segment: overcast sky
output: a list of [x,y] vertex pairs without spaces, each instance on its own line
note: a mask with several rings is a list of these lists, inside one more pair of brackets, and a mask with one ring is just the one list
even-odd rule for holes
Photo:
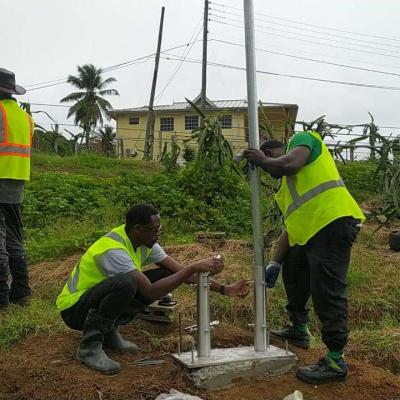
[[[92,63],[99,67],[107,67],[155,53],[161,6],[166,6],[163,43],[163,50],[187,43],[195,38],[200,40],[204,0],[149,0],[145,1],[107,0],[0,0],[1,31],[1,66],[13,70],[19,83],[31,89],[33,84],[61,79],[76,72],[76,65]],[[275,1],[255,0],[257,48],[317,60],[400,74],[400,0],[285,0]],[[338,123],[356,123],[369,121],[368,110],[375,116],[378,126],[400,126],[399,108],[400,90],[385,90],[318,82],[263,74],[258,74],[258,98],[268,102],[293,103],[299,104],[299,119],[309,120],[326,113],[328,121]],[[225,41],[239,44],[244,44],[243,15],[243,2],[239,0],[211,0],[209,31],[209,61],[241,67],[245,66],[245,53],[243,47],[216,41]],[[346,68],[257,51],[257,70],[322,79],[395,87],[400,88],[400,76],[389,75]],[[121,95],[109,99],[115,108],[125,108],[144,105],[148,103],[155,58],[107,73],[118,80],[113,86]],[[156,100],[159,105],[196,97],[200,90],[201,78],[201,64],[183,62],[170,83]],[[246,72],[209,66],[207,93],[210,99],[246,99]],[[58,104],[60,99],[73,90],[67,83],[29,92],[20,98],[35,103]],[[176,60],[161,59],[157,94],[164,88],[179,64]],[[73,122],[66,119],[67,109],[47,106],[34,106],[33,110],[47,110],[60,124]],[[192,45],[187,59],[201,59],[201,41]],[[171,58],[182,55],[188,48],[182,47],[169,52]],[[37,122],[52,122],[42,115],[36,117]],[[400,130],[384,129],[384,134]]]

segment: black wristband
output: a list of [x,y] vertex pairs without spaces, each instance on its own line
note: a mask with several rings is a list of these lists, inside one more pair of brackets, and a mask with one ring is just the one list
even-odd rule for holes
[[220,294],[225,295],[225,292],[224,288],[225,290],[225,286],[224,284],[220,284],[219,290]]

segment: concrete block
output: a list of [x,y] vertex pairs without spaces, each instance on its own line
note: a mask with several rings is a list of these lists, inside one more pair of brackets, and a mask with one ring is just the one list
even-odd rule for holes
[[297,359],[294,354],[270,345],[268,350],[262,353],[254,351],[253,347],[243,347],[224,349],[212,349],[210,358],[200,358],[193,356],[190,352],[172,355],[175,359],[186,367],[188,376],[196,387],[207,389],[215,389],[230,385],[237,378],[248,379],[264,376],[273,376],[282,374],[290,370],[296,363]]

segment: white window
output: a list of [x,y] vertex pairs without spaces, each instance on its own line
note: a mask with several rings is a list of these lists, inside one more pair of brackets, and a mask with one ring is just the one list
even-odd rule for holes
[[199,127],[199,116],[185,116],[185,130],[191,130],[195,129]]
[[134,125],[139,124],[140,120],[139,122],[139,117],[129,117],[129,123],[130,125]]
[[163,131],[174,131],[174,118],[172,117],[161,117],[160,120],[160,130]]
[[232,127],[232,115],[222,115],[220,118],[221,128],[224,129],[231,129]]

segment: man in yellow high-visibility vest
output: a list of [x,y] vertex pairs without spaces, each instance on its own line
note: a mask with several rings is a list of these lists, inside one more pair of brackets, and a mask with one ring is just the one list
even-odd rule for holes
[[346,290],[346,277],[349,265],[352,245],[365,218],[359,207],[346,188],[339,174],[332,156],[318,133],[312,131],[295,133],[286,149],[283,143],[273,140],[266,141],[261,146],[261,150],[251,149],[245,151],[244,155],[249,161],[262,168],[275,178],[282,178],[281,186],[275,198],[283,215],[286,228],[281,237],[277,251],[265,272],[266,287],[274,287],[283,263],[283,279],[288,300],[286,310],[292,325],[283,330],[271,331],[274,335],[287,340],[294,345],[307,349],[310,344],[308,325],[309,321],[307,303],[311,295],[315,311],[322,324],[322,339],[328,350],[327,355],[314,365],[298,368],[297,377],[307,383],[318,384],[347,379],[347,366],[343,356],[343,352],[348,340],[348,310]]
[[[120,364],[108,357],[102,348],[109,347],[124,353],[138,353],[137,345],[122,338],[117,326],[126,324],[155,299],[159,299],[185,282],[196,283],[196,272],[219,272],[223,266],[223,257],[217,256],[195,262],[184,266],[166,254],[162,247],[157,243],[161,227],[159,212],[153,206],[146,204],[138,204],[127,212],[124,224],[112,230],[98,240],[89,248],[75,267],[57,300],[57,307],[64,321],[70,328],[82,331],[82,337],[76,355],[77,360],[91,368],[107,374],[117,373],[120,369]],[[249,293],[249,281],[244,279],[235,283],[224,285],[210,278],[210,289],[223,295],[243,297]],[[159,268],[142,271],[143,266],[156,264]]]
[[[23,228],[20,209],[23,198],[24,182],[30,179],[30,164],[31,142],[33,131],[33,123],[31,118],[25,111],[21,109],[12,95],[21,95],[25,93],[25,89],[15,83],[15,76],[13,72],[0,67],[0,310],[5,310],[10,302],[24,306],[29,304],[31,293],[29,282],[23,242]],[[11,284],[9,287],[9,272],[11,276]]]

